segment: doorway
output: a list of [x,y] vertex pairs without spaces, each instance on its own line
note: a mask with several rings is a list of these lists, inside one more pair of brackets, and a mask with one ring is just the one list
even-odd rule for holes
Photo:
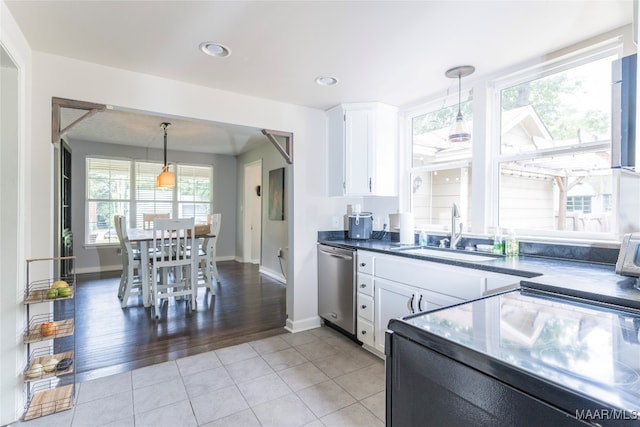
[[243,262],[247,263],[260,264],[261,260],[262,213],[262,160],[258,160],[244,165],[244,180],[243,241]]

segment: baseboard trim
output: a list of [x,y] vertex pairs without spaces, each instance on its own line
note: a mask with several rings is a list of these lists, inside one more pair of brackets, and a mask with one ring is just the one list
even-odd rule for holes
[[83,268],[76,268],[75,270],[76,274],[82,274],[99,273],[115,271],[122,271],[122,265],[112,265],[110,266],[101,266],[97,267],[95,266]]
[[295,321],[288,319],[286,321],[285,330],[286,330],[292,333],[302,332],[303,331],[317,328],[321,326],[321,318],[318,316],[314,316],[309,318]]
[[265,275],[286,285],[286,279],[283,275],[279,273],[264,267],[265,266],[260,266],[259,269],[259,273]]

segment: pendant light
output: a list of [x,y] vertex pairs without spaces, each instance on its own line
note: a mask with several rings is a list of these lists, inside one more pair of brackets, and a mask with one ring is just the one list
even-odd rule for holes
[[454,122],[451,125],[448,138],[450,142],[466,142],[470,140],[471,136],[466,123],[461,112],[461,78],[470,75],[475,71],[475,67],[468,65],[458,66],[450,69],[445,72],[446,77],[451,78],[458,78],[459,87],[458,90],[459,97],[458,108],[458,112]]
[[169,167],[167,161],[167,128],[172,124],[167,122],[163,122],[160,126],[164,133],[164,164],[161,173],[157,176],[156,183],[156,187],[175,187],[175,175],[173,172],[169,172]]

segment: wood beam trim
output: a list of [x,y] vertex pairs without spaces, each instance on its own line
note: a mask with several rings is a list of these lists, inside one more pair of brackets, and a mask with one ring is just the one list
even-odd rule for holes
[[[293,164],[293,133],[273,130],[263,129],[262,132],[273,144],[280,153],[285,159],[288,164]],[[284,138],[284,148],[276,138],[277,137]]]
[[[52,143],[56,143],[59,142],[63,135],[82,120],[83,120],[101,111],[103,111],[108,107],[104,104],[100,104],[88,102],[55,97],[52,97]],[[86,110],[88,112],[63,129],[61,129],[61,108],[66,108],[82,110]]]

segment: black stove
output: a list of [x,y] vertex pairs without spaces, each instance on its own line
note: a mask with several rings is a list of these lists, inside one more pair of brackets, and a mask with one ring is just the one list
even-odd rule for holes
[[630,308],[607,305],[530,290],[521,289],[502,294],[419,315],[391,321],[389,329],[396,333],[465,365],[577,418],[589,418],[593,422],[598,410],[612,410],[605,416],[618,418],[634,423],[640,423],[640,311]]

